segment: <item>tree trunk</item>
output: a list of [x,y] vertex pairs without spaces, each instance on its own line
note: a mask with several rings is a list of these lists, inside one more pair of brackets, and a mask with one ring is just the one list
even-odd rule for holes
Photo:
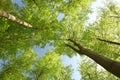
[[15,16],[4,11],[1,11],[0,9],[0,17],[4,17],[10,20],[19,24],[30,28],[33,27],[32,25],[28,23],[17,18]]
[[[84,49],[82,53],[87,56],[94,60],[94,61],[103,67],[108,71],[112,73],[118,77],[120,77],[120,62],[115,61],[103,56],[98,54],[99,53],[96,53],[88,49]],[[79,54],[82,52],[77,53]]]
[[74,41],[69,39],[69,41],[73,43],[74,45],[78,47],[79,48],[76,48],[68,44],[66,44],[67,46],[71,48],[79,54],[81,55],[82,54],[87,56],[92,59],[97,63],[106,69],[106,70],[120,78],[120,62],[115,61],[101,55],[99,55],[99,54],[88,49],[84,48],[79,44]]

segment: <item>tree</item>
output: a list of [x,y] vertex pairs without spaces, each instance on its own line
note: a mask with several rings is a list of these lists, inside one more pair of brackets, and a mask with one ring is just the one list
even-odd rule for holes
[[[49,0],[23,0],[23,5],[25,6],[20,7],[16,4],[13,4],[11,0],[8,1],[4,0],[0,2],[1,6],[0,11],[0,24],[1,22],[0,29],[0,58],[2,61],[1,63],[5,62],[6,66],[2,65],[1,74],[2,75],[7,76],[5,75],[4,74],[4,70],[11,71],[7,73],[11,76],[9,77],[5,77],[5,79],[9,80],[10,78],[14,79],[16,74],[17,77],[19,75],[18,74],[22,72],[22,77],[19,79],[23,79],[23,75],[25,76],[29,73],[29,76],[33,74],[32,78],[38,76],[37,78],[39,79],[39,71],[37,72],[38,68],[41,72],[40,66],[44,66],[44,64],[39,64],[39,61],[42,62],[40,58],[37,63],[36,59],[35,61],[34,60],[34,56],[32,61],[31,60],[29,56],[36,55],[36,53],[34,53],[34,46],[39,46],[40,48],[44,48],[47,44],[54,47],[52,51],[53,53],[60,54],[60,55],[65,54],[71,57],[75,55],[76,53],[80,54],[84,54],[90,57],[105,67],[108,71],[113,72],[109,67],[113,64],[109,64],[108,64],[107,68],[105,62],[100,62],[102,61],[97,60],[96,56],[100,59],[104,58],[107,64],[106,58],[111,63],[111,61],[115,60],[119,61],[120,60],[119,55],[120,55],[119,48],[117,45],[112,45],[96,39],[96,38],[100,38],[106,40],[119,42],[119,32],[120,28],[119,19],[119,7],[114,6],[117,4],[109,4],[105,7],[101,9],[100,9],[98,18],[97,19],[93,24],[88,24],[90,25],[86,26],[85,25],[88,19],[88,14],[92,13],[90,6],[91,4],[94,0],[62,0],[53,0],[55,1]],[[39,66],[35,69],[37,70],[30,69],[34,71],[33,72],[24,72],[24,70],[18,67],[22,66],[22,67],[26,69],[28,69],[26,67],[30,66],[35,64],[33,63],[34,61]],[[42,72],[47,75],[42,75],[43,79],[45,79],[49,77],[53,79],[58,79],[58,75],[54,75],[54,77],[51,77],[51,73],[47,74],[46,70]],[[13,69],[13,66],[18,71],[15,75],[15,72],[11,73]],[[59,14],[63,14],[63,17],[60,21],[57,17],[61,15]],[[5,9],[6,5],[2,5],[2,4],[6,4],[10,7]],[[22,63],[24,64],[18,66],[18,62]],[[120,70],[116,70],[115,75],[120,76],[116,72]],[[58,69],[62,67],[60,67],[59,68],[58,65],[56,70],[63,71]],[[70,76],[71,75],[65,74],[62,75],[64,76]],[[79,52],[78,50],[81,49],[82,47],[83,51]],[[31,77],[27,76],[28,77],[24,79],[31,79]],[[33,53],[28,51],[33,49]],[[29,65],[26,63],[24,63],[28,60]],[[74,43],[76,42],[81,42],[78,44]],[[24,54],[29,57],[25,57],[24,56],[24,55],[22,54]],[[119,62],[115,62],[118,63],[115,65],[119,65]],[[75,45],[71,44],[72,41]],[[22,23],[26,23],[28,25],[26,25]],[[76,46],[80,46],[79,49]],[[71,48],[75,50],[75,51],[71,50]],[[16,57],[20,55],[20,58]],[[66,68],[63,67],[66,71],[67,72]],[[96,53],[92,52],[94,51],[98,53]],[[5,14],[7,15],[3,15],[3,13]],[[49,54],[47,54],[48,56],[49,58]],[[102,57],[98,56],[102,55]],[[45,69],[48,67],[44,67]],[[69,74],[69,70],[68,68],[68,72]],[[69,80],[70,78],[68,77],[68,79]],[[3,79],[3,77],[0,78]],[[14,21],[13,19],[14,16]],[[31,28],[29,27],[32,26]],[[82,45],[81,47],[80,44]],[[90,54],[87,53],[89,52]]]
[[36,54],[30,49],[28,50],[24,52],[25,51],[21,51],[17,52],[20,53],[16,56],[15,54],[14,56],[10,55],[12,56],[11,58],[9,54],[9,56],[4,56],[4,59],[2,59],[0,74],[0,79],[3,80],[12,80],[10,79],[14,80],[17,79],[22,80],[26,78],[27,74],[24,73],[30,70],[33,70],[31,68],[33,64],[34,66],[34,64],[36,60]]
[[60,80],[58,79],[62,80],[66,79],[67,80],[71,80],[71,67],[69,66],[66,67],[62,65],[62,64],[61,60],[57,54],[49,52],[45,54],[42,58],[38,58],[37,60],[37,56],[33,51],[29,50],[26,50],[28,51],[24,53],[24,52],[16,57],[13,58],[15,59],[11,59],[8,61],[4,61],[3,66],[0,73],[0,79],[5,80],[12,80],[10,79],[15,80],[15,79],[24,80],[43,80],[50,79],[57,80],[55,79]]
[[[120,62],[115,61],[103,56],[99,55],[99,54],[94,52],[90,50],[85,48],[79,44],[77,43],[76,42],[76,41],[69,39],[70,43],[71,41],[76,47],[77,45],[77,48],[72,46],[68,44],[66,44],[67,46],[71,48],[79,54],[81,55],[81,54],[85,55],[89,57],[99,64],[103,67],[108,71],[119,77],[120,77],[120,73],[119,69],[120,65]],[[96,26],[102,26],[104,25],[101,30],[103,31],[99,32],[102,34],[100,35],[99,34],[97,31],[97,36],[100,36],[104,37],[104,36],[108,38],[109,36],[106,35],[111,35],[110,30],[113,28],[109,26],[119,26],[119,25],[118,23],[110,24],[110,21],[111,23],[114,19],[111,19],[111,20],[107,18],[112,14],[113,15],[119,15],[116,13],[118,13],[115,5],[110,5],[109,3],[108,7],[108,9],[109,10],[105,11],[107,9],[102,9],[103,12],[100,20],[97,22],[96,23],[93,28],[93,25],[91,28],[94,29],[95,28],[99,30],[100,30],[100,27],[97,28]],[[107,44],[105,49],[108,51],[107,49],[107,45],[113,44],[117,44],[109,47],[109,48],[113,48],[115,46],[120,44],[118,42],[114,42],[110,40],[106,40],[98,38],[96,38],[100,41],[103,41],[108,43],[110,44]],[[113,34],[115,35],[111,37],[113,37],[117,36],[117,34],[114,34],[118,31],[117,30],[111,34]],[[96,44],[96,42],[94,42],[92,45],[91,47],[94,46],[94,43]],[[94,33],[90,31],[92,31],[93,30],[89,31],[88,32]],[[116,23],[118,19],[115,19],[116,21]],[[94,38],[96,37],[92,38],[92,39],[96,39]],[[105,47],[103,47],[102,50],[104,50],[103,48]],[[118,27],[117,27],[118,29],[120,28]],[[119,54],[119,53],[120,52],[116,53]],[[90,30],[90,28],[88,29],[89,30]],[[99,44],[98,42],[97,45]],[[96,47],[95,49],[97,50]],[[109,21],[109,25],[108,23]],[[112,38],[114,39],[116,38]],[[105,45],[101,45],[103,46]],[[99,47],[98,49],[100,49]],[[104,51],[100,51],[102,52]]]
[[[52,31],[48,29],[50,25],[47,24],[51,24],[51,25],[52,27],[50,29],[54,28],[58,22],[55,20],[57,19],[54,20],[54,15],[53,17],[51,16],[53,19],[50,20],[53,20],[49,22],[43,23],[44,21],[45,16],[42,15],[33,16],[36,15],[36,11],[34,14],[33,11],[27,11],[31,9],[31,6],[27,8],[27,9],[23,7],[14,11],[14,8],[9,10],[6,10],[2,9],[0,13],[1,13],[0,16],[1,25],[0,30],[0,52],[1,66],[0,75],[1,73],[0,79],[5,80],[15,80],[13,79],[25,80],[35,79],[37,78],[33,75],[37,75],[39,74],[36,69],[32,69],[34,65],[36,67],[34,68],[41,70],[46,73],[41,73],[42,76],[38,77],[38,79],[59,79],[57,80],[62,79],[64,80],[66,77],[66,80],[70,80],[71,79],[70,74],[71,76],[71,69],[68,67],[64,67],[61,62],[61,61],[58,56],[59,55],[53,54],[51,52],[51,55],[47,57],[41,61],[41,59],[37,57],[36,53],[34,53],[33,48],[35,46],[43,47],[47,44],[51,44],[49,40],[53,37],[58,35],[57,34],[53,34],[58,30],[50,32]],[[52,59],[50,61],[52,62],[48,62],[49,64],[46,62],[45,71],[44,69],[44,65],[42,64],[38,64],[44,61],[48,58]],[[30,22],[34,23],[37,27],[37,28],[32,27],[32,28],[27,27],[29,26]],[[32,9],[37,10],[39,8],[34,8],[35,5],[33,5]],[[56,22],[53,26],[52,26],[51,22],[54,21]],[[47,34],[48,31],[51,35],[50,36],[46,36]],[[8,2],[11,6],[15,7],[14,4],[12,4]],[[27,23],[29,25],[26,25],[22,24],[27,22],[24,21],[28,21]],[[34,20],[40,20],[40,22],[38,23]],[[21,15],[25,13],[27,14],[23,16]],[[40,19],[40,18],[43,16],[43,19]],[[31,78],[30,75],[34,77]],[[46,67],[48,67],[47,71],[46,68]],[[42,68],[39,66],[43,66]],[[45,72],[49,72],[48,74]],[[48,13],[48,12],[49,11],[45,12]],[[48,14],[47,18],[49,16]],[[55,64],[58,63],[58,65]],[[40,16],[41,16],[41,17],[37,17]],[[6,0],[5,2],[7,2]],[[1,4],[3,4],[2,2]],[[45,13],[44,15],[46,15]],[[24,22],[22,23],[20,22]],[[45,35],[46,37],[45,39]],[[49,68],[50,66],[50,70]],[[37,13],[38,15],[38,12]],[[42,29],[43,28],[45,29]],[[53,59],[55,60],[52,60]],[[55,76],[52,76],[53,75]]]
[[[98,66],[94,61],[91,61],[91,59],[87,59],[86,61],[86,58],[81,61],[83,62],[79,64],[81,65],[80,68],[80,72],[82,75],[82,80],[97,80],[95,79],[100,80],[119,80],[119,78],[118,78],[112,74],[107,72],[107,71],[100,67],[99,68],[99,64]],[[92,74],[91,75],[91,73],[92,73]]]
[[28,80],[33,80],[31,79],[38,80],[45,80],[49,79],[56,80],[65,80],[63,79],[67,80],[71,80],[71,67],[69,66],[66,67],[62,65],[62,63],[58,55],[54,53],[50,52],[49,52],[45,54],[41,59],[37,60],[33,66],[33,69],[28,72],[27,73],[32,76],[28,76]]
[[78,49],[75,48],[68,44],[66,44],[67,46],[71,48],[79,54],[81,54],[79,55],[83,54],[89,57],[95,61],[97,63],[103,67],[108,71],[119,77],[120,77],[120,73],[119,69],[120,65],[120,62],[115,61],[100,55],[99,54],[92,51],[83,47],[79,44],[75,42],[74,41],[69,39],[72,43],[73,42],[74,45],[78,47]]

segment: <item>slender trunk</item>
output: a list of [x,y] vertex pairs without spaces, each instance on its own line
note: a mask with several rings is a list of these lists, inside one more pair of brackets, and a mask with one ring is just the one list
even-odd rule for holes
[[0,9],[0,17],[4,17],[10,20],[19,24],[30,28],[33,27],[32,25],[28,23],[17,18],[13,15],[4,11],[1,11]]
[[92,59],[97,63],[106,69],[106,70],[120,78],[120,62],[115,61],[101,55],[99,55],[99,54],[88,49],[82,47],[81,45],[70,39],[67,40],[71,42],[76,46],[78,47],[76,48],[68,44],[66,44],[66,45],[75,51],[79,54],[81,55],[85,55]]
[[[101,55],[99,55],[99,54],[92,51],[88,49],[84,49],[82,52],[84,54],[92,59],[97,63],[103,67],[108,71],[112,73],[118,77],[120,77],[120,62],[115,61]],[[78,53],[79,55],[81,52]]]

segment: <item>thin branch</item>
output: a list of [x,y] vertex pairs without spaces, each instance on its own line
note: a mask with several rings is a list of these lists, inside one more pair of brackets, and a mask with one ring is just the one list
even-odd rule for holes
[[67,40],[71,42],[80,49],[82,49],[82,46],[73,40],[71,39],[69,39]]
[[96,38],[97,40],[109,43],[109,44],[113,44],[118,45],[120,46],[120,43],[119,42],[115,42],[103,39],[99,38]]
[[64,44],[69,47],[75,51],[79,53],[80,51],[72,46],[68,44]]

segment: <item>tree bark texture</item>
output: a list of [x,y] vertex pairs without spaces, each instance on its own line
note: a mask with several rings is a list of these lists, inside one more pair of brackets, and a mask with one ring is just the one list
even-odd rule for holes
[[4,17],[10,20],[19,24],[30,28],[33,27],[32,25],[28,23],[17,18],[13,15],[4,11],[1,11],[0,9],[0,17]]
[[88,49],[84,48],[79,44],[74,41],[69,39],[69,41],[73,43],[74,45],[78,47],[79,48],[76,48],[68,44],[66,44],[67,46],[71,48],[79,54],[81,55],[82,54],[87,56],[92,59],[97,63],[106,69],[106,70],[120,78],[120,62],[115,61],[101,55],[95,52]]

